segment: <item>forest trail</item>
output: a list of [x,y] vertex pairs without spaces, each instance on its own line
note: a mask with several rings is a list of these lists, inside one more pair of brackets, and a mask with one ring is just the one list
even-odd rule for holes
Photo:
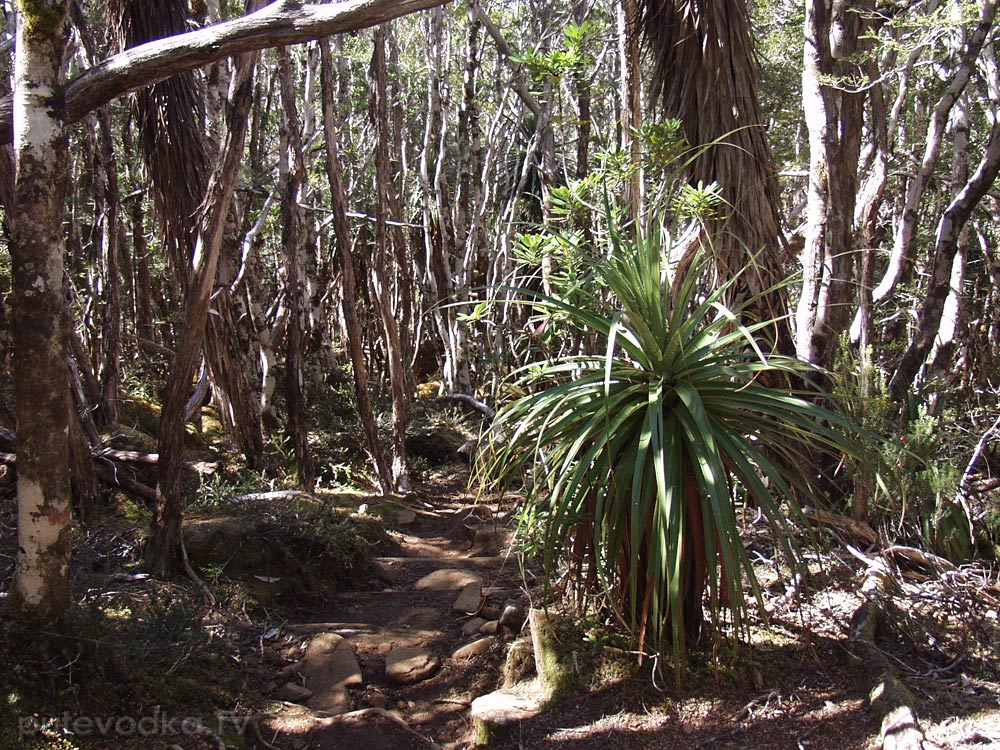
[[430,486],[426,496],[384,511],[390,541],[382,555],[369,560],[354,589],[332,596],[328,609],[310,621],[284,625],[261,652],[271,672],[265,688],[283,707],[258,721],[258,741],[280,748],[328,750],[400,748],[465,748],[471,738],[470,705],[475,698],[495,689],[501,676],[503,642],[520,632],[527,604],[517,558],[509,553],[508,515],[493,502],[478,502],[464,491],[465,476],[455,475]]

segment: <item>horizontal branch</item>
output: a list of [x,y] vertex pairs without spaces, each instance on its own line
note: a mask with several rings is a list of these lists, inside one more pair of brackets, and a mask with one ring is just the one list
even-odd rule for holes
[[445,402],[454,402],[466,405],[491,420],[495,418],[496,412],[493,408],[483,402],[468,394],[456,393],[451,393],[438,397],[438,401]]
[[[414,12],[444,4],[448,0],[353,0],[332,4],[300,4],[286,0],[279,0],[258,11],[237,19],[140,45],[115,55],[95,65],[69,81],[65,86],[66,123],[76,122],[92,111],[124,94],[159,82],[179,73],[198,68],[227,57],[278,46],[302,43],[315,39],[374,26]],[[9,96],[0,101],[0,144],[13,142],[13,123],[12,100]]]

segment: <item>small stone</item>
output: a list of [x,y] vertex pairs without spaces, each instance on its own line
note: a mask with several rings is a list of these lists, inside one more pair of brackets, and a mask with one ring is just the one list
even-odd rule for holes
[[313,696],[313,691],[299,684],[289,682],[274,692],[273,697],[277,700],[291,702],[300,702],[305,701]]
[[387,654],[385,670],[387,682],[398,684],[410,684],[427,678],[435,672],[440,663],[440,659],[426,648],[412,647],[396,648]]
[[386,696],[380,693],[374,693],[367,697],[366,701],[369,706],[380,708],[384,708],[388,705],[388,700]]
[[478,632],[483,635],[494,635],[497,633],[499,622],[496,620],[490,620],[483,623]]
[[398,581],[400,572],[400,566],[394,561],[373,560],[371,563],[371,569],[376,578],[385,583],[394,584]]
[[454,611],[462,613],[470,613],[475,612],[479,609],[483,599],[481,582],[472,582],[465,586],[455,601],[452,607]]
[[470,636],[478,632],[482,632],[481,629],[487,622],[483,617],[473,617],[463,626],[462,631],[463,635]]
[[279,683],[274,681],[269,681],[261,684],[261,692],[266,695],[270,694],[276,690],[279,687]]
[[279,677],[286,680],[290,679],[300,672],[303,666],[303,662],[299,661],[285,666],[280,669],[278,673]]
[[501,608],[498,604],[492,603],[488,601],[480,610],[479,614],[483,617],[489,620],[497,620],[501,613]]
[[476,640],[457,649],[452,655],[452,659],[466,659],[486,653],[492,646],[497,639],[493,636],[487,636]]
[[526,616],[524,608],[514,603],[506,603],[499,618],[499,625],[510,629],[516,632],[520,631],[524,623]]

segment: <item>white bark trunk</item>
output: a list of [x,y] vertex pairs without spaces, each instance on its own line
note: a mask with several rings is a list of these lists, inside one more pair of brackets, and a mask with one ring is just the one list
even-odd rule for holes
[[12,601],[15,609],[30,617],[49,618],[58,614],[69,603],[70,520],[69,427],[70,411],[63,283],[64,244],[62,231],[67,145],[61,101],[65,39],[63,28],[68,2],[59,0],[22,6],[18,19],[14,79],[14,140],[16,163],[14,206],[10,213],[13,305],[14,381],[18,418],[18,554]]

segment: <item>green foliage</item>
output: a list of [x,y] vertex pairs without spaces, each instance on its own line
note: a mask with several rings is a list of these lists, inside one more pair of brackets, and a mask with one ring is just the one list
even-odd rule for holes
[[682,124],[681,120],[674,118],[666,118],[659,121],[648,121],[643,123],[638,134],[643,145],[643,150],[646,168],[657,174],[677,164],[688,147],[687,142],[683,134]]
[[672,201],[672,207],[679,220],[697,220],[703,222],[709,222],[720,217],[719,209],[724,203],[720,186],[714,182],[706,186],[700,181],[697,186],[691,185],[682,185]]
[[547,81],[558,83],[562,77],[578,75],[584,72],[592,62],[591,50],[597,31],[597,25],[587,20],[580,24],[570,22],[564,29],[564,48],[543,52],[535,50],[511,57],[512,61],[525,65],[533,79],[537,82]]
[[947,426],[955,422],[955,415],[946,408],[946,398],[936,398],[933,405],[914,397],[906,404],[901,427],[896,404],[889,399],[887,375],[872,362],[872,352],[856,360],[844,335],[835,365],[834,394],[851,417],[874,437],[879,454],[878,461],[850,462],[855,487],[849,501],[858,502],[861,495],[869,501],[868,518],[875,524],[892,528],[894,534],[931,548],[959,563],[972,557],[972,544],[968,515],[954,502],[961,478],[955,436]]
[[796,490],[806,490],[807,445],[860,452],[848,421],[800,397],[762,385],[761,377],[808,376],[811,368],[793,359],[764,355],[754,343],[754,332],[767,323],[747,327],[740,322],[740,310],[729,310],[721,303],[728,284],[706,293],[701,285],[707,264],[697,263],[671,286],[666,270],[667,257],[656,233],[630,243],[612,230],[609,257],[594,261],[595,282],[611,291],[612,305],[593,294],[574,304],[528,291],[526,304],[534,310],[555,311],[602,342],[604,356],[568,355],[530,363],[514,375],[527,394],[504,407],[493,424],[493,452],[485,452],[477,469],[487,486],[512,482],[523,476],[527,499],[520,512],[523,550],[539,550],[550,578],[561,563],[568,562],[581,595],[598,594],[641,643],[663,651],[669,644],[679,671],[688,644],[700,632],[703,592],[707,586],[711,619],[720,625],[724,614],[740,633],[745,605],[742,583],[744,574],[759,599],[754,572],[740,538],[734,511],[737,488],[762,509],[788,559],[798,559],[786,513],[798,517]]

